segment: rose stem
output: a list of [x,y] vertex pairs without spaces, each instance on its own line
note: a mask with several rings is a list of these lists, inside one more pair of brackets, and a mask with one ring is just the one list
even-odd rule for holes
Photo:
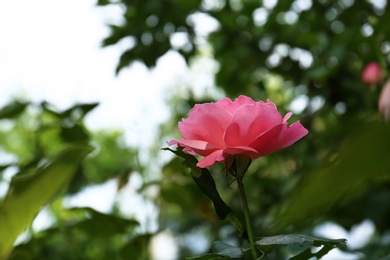
[[252,229],[250,219],[249,209],[247,200],[244,188],[244,185],[242,181],[242,174],[238,173],[237,176],[237,181],[238,187],[240,194],[241,199],[245,217],[246,227],[249,241],[252,255],[254,260],[258,259],[257,252],[257,251],[255,247]]

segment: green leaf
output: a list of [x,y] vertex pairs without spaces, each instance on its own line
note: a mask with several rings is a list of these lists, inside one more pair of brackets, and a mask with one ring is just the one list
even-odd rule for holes
[[56,116],[61,119],[70,118],[74,121],[80,120],[81,119],[88,113],[100,104],[98,103],[90,103],[78,104],[71,107],[61,112],[56,111],[54,110],[56,109],[52,108],[52,105],[45,101],[41,103],[41,107],[46,111]]
[[329,68],[326,66],[321,66],[323,65],[315,67],[314,67],[309,70],[308,69],[307,76],[310,78],[314,79],[318,79],[325,78],[331,72]]
[[248,235],[242,224],[239,220],[233,213],[229,213],[228,217],[227,215],[227,219],[239,232],[239,236],[245,239],[249,238],[248,237]]
[[322,259],[320,258],[324,256],[335,247],[331,246],[327,245],[329,246],[325,246],[317,252],[316,253],[312,252],[312,251],[311,247],[309,247],[304,251],[299,254],[294,256],[289,259],[291,260],[305,260],[310,259],[314,257],[316,257],[316,259]]
[[40,105],[42,109],[50,114],[55,116],[61,118],[61,114],[59,112],[55,111],[55,110],[52,105],[53,104],[51,104],[46,101],[42,101]]
[[344,249],[346,248],[346,239],[324,239],[316,238],[304,235],[296,234],[289,234],[287,235],[280,235],[261,238],[261,239],[255,242],[256,247],[260,250],[266,254],[273,252],[277,247],[282,246],[288,246],[297,245],[302,247],[307,246],[317,246],[315,247],[323,246],[328,249],[325,254],[333,248],[338,247]]
[[200,168],[196,166],[198,160],[193,156],[184,152],[182,147],[178,147],[176,151],[168,148],[164,148],[161,150],[167,150],[172,152],[181,157],[185,160],[183,164],[187,167],[191,169],[191,175],[193,179],[198,186],[209,199],[213,202],[216,212],[218,216],[221,220],[225,219],[232,211],[230,207],[224,202],[217,191],[215,182],[213,178],[207,168]]
[[250,249],[248,248],[243,248],[237,247],[224,243],[220,241],[215,241],[217,242],[214,242],[212,250],[215,254],[232,258],[242,258],[244,254],[242,254]]
[[[297,255],[294,256],[289,259],[290,260],[305,260],[309,259],[314,256],[316,256],[316,255],[312,253],[312,251],[311,247],[307,247],[305,250]],[[319,250],[322,251],[322,250],[323,249]],[[319,259],[318,257],[317,259]]]
[[152,238],[151,234],[145,234],[134,237],[130,242],[120,249],[119,254],[119,259],[127,260],[128,259],[146,260],[150,259],[148,247],[149,240]]
[[217,241],[213,243],[212,249],[212,253],[210,253],[203,255],[194,257],[186,258],[187,259],[191,259],[191,260],[195,259],[200,260],[231,259],[247,259],[248,255],[249,252],[250,254],[250,249],[245,247],[238,247],[230,245],[220,241]]
[[89,141],[89,135],[87,134],[85,129],[81,125],[77,123],[69,127],[63,126],[61,126],[61,130],[60,134],[62,139],[66,142],[73,143],[77,143],[81,144],[86,143]]
[[9,118],[15,117],[24,111],[28,104],[29,103],[20,102],[16,101],[14,102],[9,104],[0,109],[0,119]]
[[214,260],[221,259],[221,257],[220,256],[216,254],[211,253],[209,254],[202,255],[200,256],[191,257],[185,258],[188,260]]
[[[56,216],[56,220],[57,224],[50,228],[34,233],[29,240],[14,247],[8,259],[8,260],[33,259],[118,259],[118,253],[122,247],[128,243],[129,237],[135,236],[135,228],[138,227],[138,222],[132,219],[125,219],[114,213],[102,213],[87,207],[64,209],[62,207],[62,200],[57,200],[51,208],[58,206],[61,207],[59,215],[53,212]],[[144,241],[144,245],[147,249],[148,241]],[[139,246],[137,254],[142,249]],[[128,257],[122,259],[130,259]],[[44,251],[44,256],[41,255]]]
[[[161,197],[162,197],[164,201],[171,203],[176,204],[183,210],[193,210],[194,205],[196,202],[196,196],[194,196],[194,192],[199,193],[198,192],[194,186],[189,183],[187,184],[177,185],[169,183],[168,185],[162,185],[161,190]],[[192,191],[193,189],[194,191],[193,193]],[[177,195],[180,194],[180,196]]]
[[81,119],[88,113],[100,104],[98,103],[91,103],[87,104],[79,104],[72,107],[62,112],[61,113],[62,117],[75,117],[74,120],[78,120]]
[[74,146],[65,150],[45,166],[39,169],[33,174],[14,178],[11,183],[7,194],[0,206],[0,259],[6,258],[10,251],[16,238],[30,225],[41,208],[46,204],[67,185],[72,178],[79,163],[92,149],[86,146]]
[[111,4],[112,3],[108,0],[98,0],[97,3],[98,6],[103,6]]
[[[318,257],[318,259],[326,254],[331,250],[336,247],[343,249],[346,249],[346,239],[323,239],[297,234],[290,234],[288,235],[281,235],[268,237],[264,237],[255,242],[256,247],[265,255],[272,253],[280,246],[299,246],[304,248],[304,251],[290,258],[290,260],[306,260],[312,257]],[[250,248],[245,246],[239,247],[233,246],[220,241],[213,242],[212,252],[201,256],[186,258],[189,259],[205,260],[212,259],[251,259]],[[315,253],[310,252],[312,246],[318,247],[323,246],[322,249]]]
[[74,229],[81,231],[83,231],[90,236],[104,238],[104,237],[108,238],[109,237],[117,234],[121,234],[132,233],[135,227],[139,225],[137,221],[130,219],[126,219],[113,215],[105,214],[88,207],[78,207],[69,209],[69,211],[81,212],[87,215],[87,219],[81,221],[73,226]]

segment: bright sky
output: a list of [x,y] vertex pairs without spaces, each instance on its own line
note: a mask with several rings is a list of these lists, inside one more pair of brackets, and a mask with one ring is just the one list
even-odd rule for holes
[[80,1],[74,0],[65,1],[61,0],[16,0],[0,2],[0,105],[4,105],[12,97],[23,97],[36,102],[46,100],[53,103],[60,108],[66,108],[77,102],[101,102],[100,106],[87,117],[87,124],[93,128],[121,127],[131,131],[132,135],[127,135],[130,143],[143,142],[149,138],[155,126],[168,118],[168,111],[164,103],[167,87],[188,69],[183,59],[173,52],[160,60],[156,70],[149,71],[140,63],[135,63],[132,67],[121,72],[119,76],[115,76],[115,67],[124,45],[101,49],[100,43],[103,38],[108,35],[107,22],[114,21],[120,16],[120,9],[113,7],[94,7],[95,0]]

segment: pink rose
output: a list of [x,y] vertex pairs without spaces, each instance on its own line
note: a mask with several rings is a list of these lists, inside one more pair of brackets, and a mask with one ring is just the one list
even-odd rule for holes
[[269,100],[266,102],[261,101],[257,102],[246,96],[240,96],[233,101],[228,98],[221,99],[217,102],[198,104],[189,112],[189,117],[178,124],[179,130],[183,138],[182,140],[170,140],[167,145],[176,145],[184,147],[184,151],[194,155],[200,155],[205,157],[198,162],[197,166],[201,168],[205,168],[219,162],[225,161],[226,166],[231,165],[234,155],[243,155],[253,159],[270,154],[280,149],[290,146],[308,133],[308,130],[303,127],[299,121],[288,126],[287,120],[292,116],[291,112],[282,117],[274,103]]
[[380,95],[378,105],[379,111],[380,113],[387,121],[390,120],[390,78],[385,84]]
[[378,84],[382,82],[383,76],[380,66],[377,62],[369,62],[364,68],[361,74],[361,79],[363,83],[368,85],[373,84]]

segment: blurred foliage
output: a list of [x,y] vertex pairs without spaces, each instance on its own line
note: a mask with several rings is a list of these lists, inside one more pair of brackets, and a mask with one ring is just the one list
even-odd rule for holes
[[70,147],[62,153],[49,164],[39,169],[33,174],[13,178],[8,188],[8,192],[0,206],[0,235],[3,239],[0,243],[0,257],[3,258],[9,254],[9,252],[20,233],[30,225],[40,209],[52,199],[61,189],[68,184],[74,174],[79,162],[91,151],[91,147]]
[[58,226],[47,229],[37,234],[35,238],[16,247],[10,257],[10,259],[40,259],[44,258],[49,259],[129,259],[126,257],[121,257],[122,251],[129,250],[126,248],[143,239],[143,238],[134,234],[134,229],[139,223],[135,221],[121,218],[117,216],[104,214],[96,211],[90,208],[72,208],[67,210],[67,216]]
[[[340,247],[345,248],[346,240],[342,239],[336,240],[318,239],[307,236],[290,234],[288,235],[282,235],[262,238],[256,241],[256,246],[265,256],[260,258],[278,257],[276,258],[279,259],[304,260],[314,258],[319,259],[335,247]],[[252,259],[252,258],[249,252],[250,248],[248,246],[238,247],[234,246],[218,241],[213,243],[212,252],[198,257],[192,257],[187,259],[200,259],[204,260],[221,259]],[[274,252],[277,247],[289,246],[289,250],[281,254],[278,252]],[[312,252],[312,247],[323,247],[316,252]],[[293,251],[290,246],[295,246],[295,251],[299,247],[298,251],[304,251],[299,253]]]
[[[105,214],[90,208],[65,208],[63,202],[68,196],[81,192],[89,186],[104,183],[111,179],[116,179],[118,194],[128,183],[133,172],[144,173],[139,161],[137,149],[125,146],[122,132],[115,130],[103,130],[92,134],[84,125],[84,117],[98,105],[97,103],[89,104],[77,104],[68,109],[61,111],[46,102],[35,104],[27,102],[12,101],[0,110],[0,141],[1,163],[0,182],[2,189],[8,189],[7,193],[0,201],[0,260],[10,253],[8,259],[128,259],[128,254],[139,255],[139,259],[149,259],[148,246],[151,234],[137,231],[140,227],[140,223],[129,216],[124,216],[114,204],[110,214]],[[29,227],[37,214],[49,203],[45,208],[52,224],[45,230],[36,230]],[[18,244],[11,253],[9,251],[16,239],[24,230],[27,237],[24,242]],[[83,159],[92,150],[91,154]]]
[[[365,247],[358,250],[367,256],[384,257],[390,253],[386,248],[385,236],[390,232],[388,202],[390,189],[388,157],[390,144],[388,125],[384,124],[377,111],[377,100],[382,86],[365,86],[360,81],[360,73],[364,65],[371,61],[379,62],[386,76],[390,58],[390,26],[386,19],[390,15],[388,1],[350,1],[346,0],[294,1],[244,1],[222,0],[186,1],[112,1],[98,1],[99,5],[120,5],[123,9],[122,22],[111,26],[111,33],[103,42],[104,46],[114,45],[124,39],[133,39],[132,44],[123,54],[118,64],[118,72],[138,59],[151,68],[161,56],[171,50],[180,52],[190,68],[196,59],[210,55],[217,61],[219,69],[215,76],[215,85],[232,99],[243,93],[255,99],[270,99],[275,102],[282,114],[292,110],[296,113],[290,121],[300,120],[309,131],[309,135],[293,146],[253,162],[246,177],[246,183],[256,234],[263,236],[274,235],[285,232],[297,232],[312,235],[314,226],[330,220],[348,229],[366,219],[373,220],[379,238],[374,239]],[[172,229],[180,238],[201,231],[201,237],[209,242],[217,240],[227,241],[236,239],[237,235],[234,229],[228,229],[229,223],[218,221],[207,197],[195,189],[188,172],[177,158],[173,158],[163,169],[161,182],[162,194],[159,203],[165,210],[160,213],[160,225]],[[172,109],[172,119],[162,126],[161,138],[168,139],[178,137],[177,122],[186,117],[190,108],[199,103],[213,101],[216,97],[191,94],[192,86],[180,85],[187,90],[187,94],[172,94],[170,101]],[[240,203],[235,184],[227,185],[223,168],[219,164],[210,168],[221,196],[234,211],[240,212]],[[196,250],[181,242],[183,256],[196,255]],[[180,35],[185,36],[185,42],[178,47],[175,40]]]

